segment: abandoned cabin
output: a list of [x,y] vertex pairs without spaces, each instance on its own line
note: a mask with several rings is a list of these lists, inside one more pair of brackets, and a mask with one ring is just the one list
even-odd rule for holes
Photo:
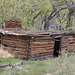
[[67,32],[61,31],[32,31],[28,29],[24,28],[22,28],[21,23],[21,21],[17,20],[12,21],[12,20],[8,21],[5,21],[5,27],[4,29],[0,29],[0,44],[4,46],[4,50],[6,50],[10,53],[15,56],[15,58],[30,59],[36,60],[37,59],[50,58],[59,56],[61,51],[64,50],[65,50],[70,53],[70,52],[74,52],[75,46],[75,37],[73,32],[65,33]]

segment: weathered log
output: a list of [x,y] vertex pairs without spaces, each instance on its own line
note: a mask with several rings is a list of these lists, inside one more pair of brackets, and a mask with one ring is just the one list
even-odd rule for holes
[[5,64],[7,65],[0,64],[0,68],[4,68],[10,66],[12,68],[16,66],[24,64],[23,63],[23,61],[20,62],[12,65],[10,64]]
[[10,66],[10,64],[5,64],[7,65],[0,64],[0,68],[4,68]]
[[14,64],[11,66],[12,68],[19,65],[23,65],[23,61],[20,62],[15,64]]

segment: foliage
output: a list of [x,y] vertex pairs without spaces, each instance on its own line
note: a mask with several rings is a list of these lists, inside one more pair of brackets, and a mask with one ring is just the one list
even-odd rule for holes
[[[7,0],[1,0],[0,3],[0,8],[1,6],[0,10],[1,8],[0,15],[1,15],[0,18],[1,16],[0,21],[1,25],[3,23],[4,25],[4,20],[8,20],[14,17],[14,18],[18,18],[22,20],[22,23],[23,27],[33,27],[29,25],[32,25],[32,21],[33,17],[35,17],[41,10],[42,14],[45,14],[47,10],[49,10],[51,7],[51,2],[50,4],[49,0],[48,1],[44,0],[45,1],[39,0],[40,1],[34,0],[14,0],[16,1],[12,0],[11,1],[9,0],[5,1]],[[38,24],[40,21],[37,23]],[[35,24],[36,26],[36,23]]]
[[[41,30],[45,21],[49,16],[54,9],[53,7],[54,7],[58,10],[57,11],[61,8],[63,7],[63,8],[67,6],[65,2],[65,0],[14,0],[16,1],[12,0],[0,0],[0,10],[1,8],[0,13],[0,28],[4,28],[1,26],[4,26],[4,20],[8,20],[13,18],[17,18],[21,19],[22,23],[22,26],[25,27],[32,29],[39,30]],[[53,20],[49,22],[49,27],[51,24],[55,24],[54,25],[59,27],[59,30],[61,26],[61,30],[64,29],[65,29],[67,21],[67,15],[69,11],[67,10],[69,9],[65,9],[61,11],[60,10],[59,15],[60,15],[57,19],[57,15],[53,17],[55,18],[51,19]],[[72,4],[72,0],[69,0],[69,4],[73,5]],[[75,0],[73,0],[73,4],[75,1]],[[47,24],[46,25],[47,27]],[[73,25],[74,27],[74,24]]]

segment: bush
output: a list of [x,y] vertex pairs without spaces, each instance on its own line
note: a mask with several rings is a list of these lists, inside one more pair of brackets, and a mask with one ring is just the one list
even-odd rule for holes
[[57,58],[56,58],[54,62],[49,64],[48,65],[49,69],[48,67],[49,70],[47,71],[52,70],[52,75],[75,75],[75,54],[73,53],[69,55],[67,53],[63,53],[62,56],[61,56]]

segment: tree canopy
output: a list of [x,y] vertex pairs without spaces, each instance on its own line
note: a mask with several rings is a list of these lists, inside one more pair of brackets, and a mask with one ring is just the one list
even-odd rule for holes
[[74,24],[75,18],[75,0],[1,0],[0,3],[0,10],[1,8],[0,13],[0,28],[4,28],[4,20],[8,20],[13,18],[17,18],[21,19],[22,23],[22,26],[25,27],[35,30],[49,30],[53,28],[57,30],[68,30],[66,31],[73,30],[75,28]]

